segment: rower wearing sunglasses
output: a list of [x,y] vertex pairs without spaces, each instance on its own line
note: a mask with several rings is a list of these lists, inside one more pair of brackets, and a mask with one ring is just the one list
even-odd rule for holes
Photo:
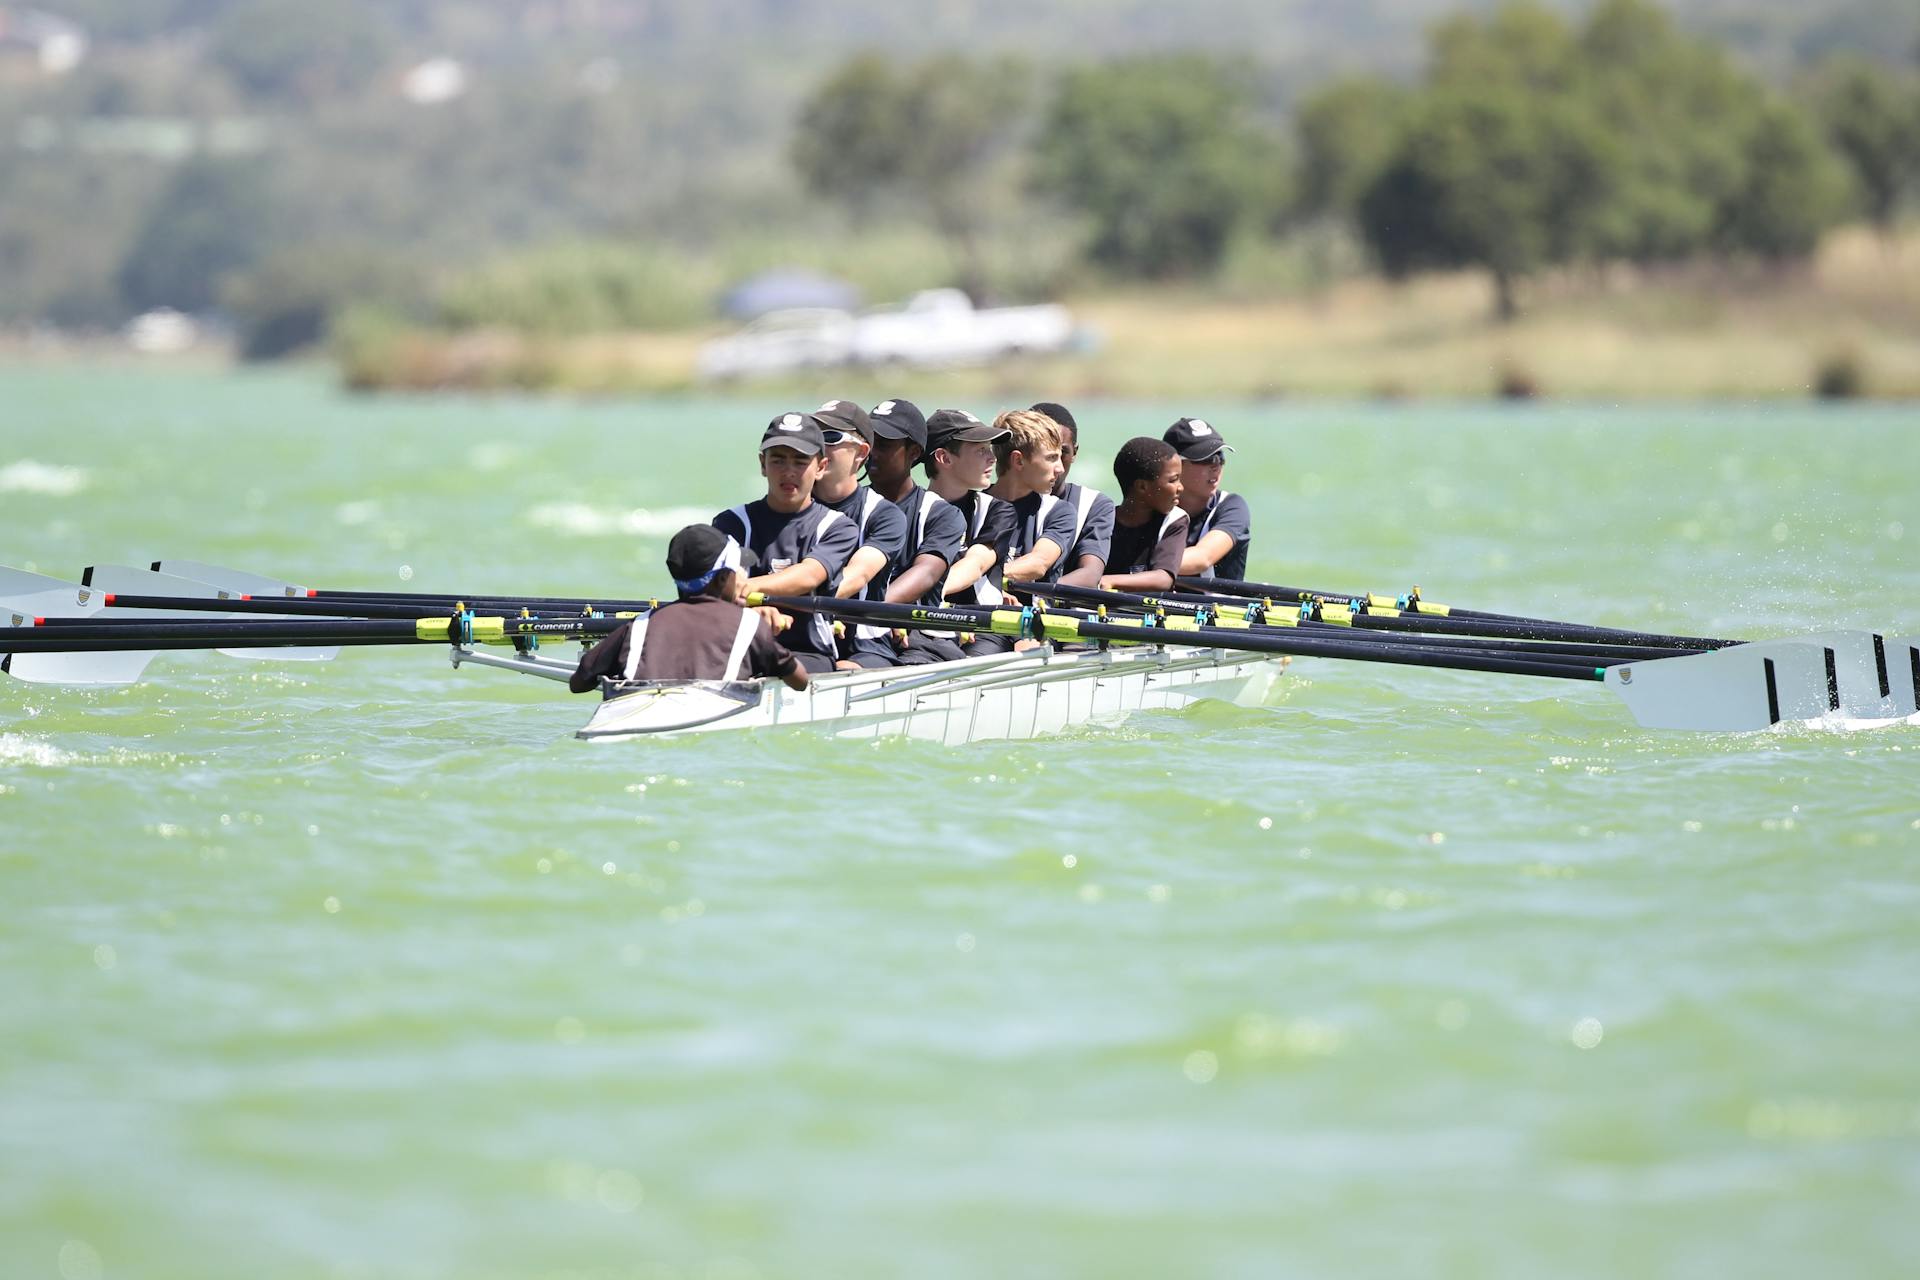
[[1167,429],[1162,438],[1181,458],[1181,496],[1178,504],[1188,517],[1187,546],[1181,562],[1181,575],[1236,580],[1245,579],[1250,539],[1250,510],[1244,497],[1220,489],[1227,453],[1234,452],[1215,427],[1198,418],[1182,418]]
[[[826,402],[813,416],[821,423],[827,467],[814,488],[814,500],[844,516],[858,531],[859,543],[840,576],[836,597],[884,601],[897,562],[909,535],[905,513],[893,503],[859,480],[874,444],[874,424],[868,412],[853,402],[837,399]],[[894,665],[895,650],[887,628],[848,622],[837,640],[837,666],[843,669]]]
[[[814,490],[827,468],[823,422],[814,414],[793,412],[776,416],[766,428],[760,446],[760,469],[766,480],[766,496],[719,513],[710,523],[756,556],[760,572],[745,583],[744,591],[789,596],[832,593],[861,541],[854,522],[814,498]],[[811,673],[833,671],[837,658],[830,620],[817,614],[798,621],[768,610],[784,644]]]

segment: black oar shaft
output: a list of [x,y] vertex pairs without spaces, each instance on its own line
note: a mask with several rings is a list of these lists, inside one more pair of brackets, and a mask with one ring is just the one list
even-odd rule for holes
[[[104,597],[105,606],[116,609],[336,618],[412,619],[429,609],[450,610],[457,602],[482,613],[521,613],[522,606],[483,601],[427,601],[408,603],[269,597],[224,600],[110,593]],[[544,616],[581,616],[578,609],[528,607],[528,612]]]
[[[1699,647],[1585,643],[1582,635],[1569,640],[1525,628],[1515,630],[1472,623],[1445,625],[1445,620],[1390,619],[1356,615],[1351,625],[1306,621],[1283,624],[1253,624],[1255,630],[1296,630],[1302,633],[1341,633],[1353,630],[1404,632],[1409,642],[1425,642],[1425,634],[1447,638],[1444,648],[1581,658],[1610,663],[1679,656],[1699,651]],[[1014,589],[1041,597],[1140,611],[1166,610],[1185,617],[1219,604],[1219,598],[1185,596],[1139,595],[1056,584],[1014,584]]]
[[948,631],[978,631],[1060,641],[1088,640],[1207,648],[1290,655],[1349,659],[1404,665],[1594,681],[1603,678],[1604,670],[1597,665],[1532,657],[1518,658],[1315,633],[1296,634],[1204,627],[1185,629],[1117,625],[1052,614],[947,606],[933,608],[818,597],[765,597],[761,602],[786,610],[844,616],[867,621]]

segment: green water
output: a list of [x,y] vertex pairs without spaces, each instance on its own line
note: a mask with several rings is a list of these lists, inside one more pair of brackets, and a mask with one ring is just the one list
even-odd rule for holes
[[[1908,1275],[1920,1242],[1920,727],[1716,737],[1643,732],[1604,690],[1551,682],[1303,662],[1272,709],[1201,708],[1047,742],[944,749],[778,735],[591,747],[570,738],[590,708],[549,683],[448,665],[429,648],[355,651],[328,665],[163,656],[139,687],[93,692],[0,682],[0,1277]],[[1481,607],[1742,636],[1851,625],[1920,634],[1920,409],[1799,407],[1540,408],[1085,405],[1087,476],[1123,437],[1199,411],[1239,446],[1226,478],[1256,513],[1253,575],[1345,590],[1406,588]],[[343,399],[316,376],[157,373],[0,370],[0,561],[72,578],[86,564],[208,559],[326,586],[552,593],[657,589],[665,537],[683,521],[754,495],[756,433],[777,404]]]

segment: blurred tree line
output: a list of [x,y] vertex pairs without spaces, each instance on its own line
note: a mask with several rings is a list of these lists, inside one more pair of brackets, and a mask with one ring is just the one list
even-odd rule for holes
[[[1780,74],[1769,81],[1710,39],[1687,34],[1652,1],[1359,0],[1298,6],[1278,23],[1263,0],[1202,0],[1178,15],[1149,0],[1111,0],[1094,24],[1080,6],[965,0],[937,7],[793,0],[453,3],[449,0],[42,0],[90,26],[96,45],[83,68],[51,84],[0,66],[0,236],[0,322],[106,326],[153,304],[232,313],[250,354],[270,355],[311,343],[350,305],[454,328],[497,323],[548,333],[697,322],[728,275],[796,259],[845,273],[878,295],[952,279],[979,293],[1044,293],[1092,279],[1217,280],[1247,244],[1353,242],[1388,273],[1467,265],[1489,271],[1509,312],[1529,274],[1570,264],[1715,259],[1789,263],[1848,215],[1891,227],[1920,181],[1920,26],[1909,0],[1672,0]],[[458,54],[474,71],[467,92],[433,106],[405,102],[398,90],[408,66],[439,50]],[[1430,32],[1423,67],[1392,33],[1460,5]],[[1382,66],[1384,71],[1326,82],[1322,65]]]

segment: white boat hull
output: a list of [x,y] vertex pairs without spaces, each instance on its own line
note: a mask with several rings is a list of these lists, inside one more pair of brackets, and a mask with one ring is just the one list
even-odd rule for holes
[[1218,650],[1115,649],[1105,652],[1061,652],[1044,647],[1023,654],[991,656],[936,666],[839,673],[816,677],[806,690],[794,691],[773,680],[729,687],[695,683],[651,686],[610,694],[578,736],[595,742],[731,730],[801,727],[839,737],[862,739],[901,736],[952,745],[991,740],[1025,740],[1092,724],[1109,724],[1139,711],[1176,710],[1209,699],[1245,705],[1264,704],[1286,665],[1284,658]]

